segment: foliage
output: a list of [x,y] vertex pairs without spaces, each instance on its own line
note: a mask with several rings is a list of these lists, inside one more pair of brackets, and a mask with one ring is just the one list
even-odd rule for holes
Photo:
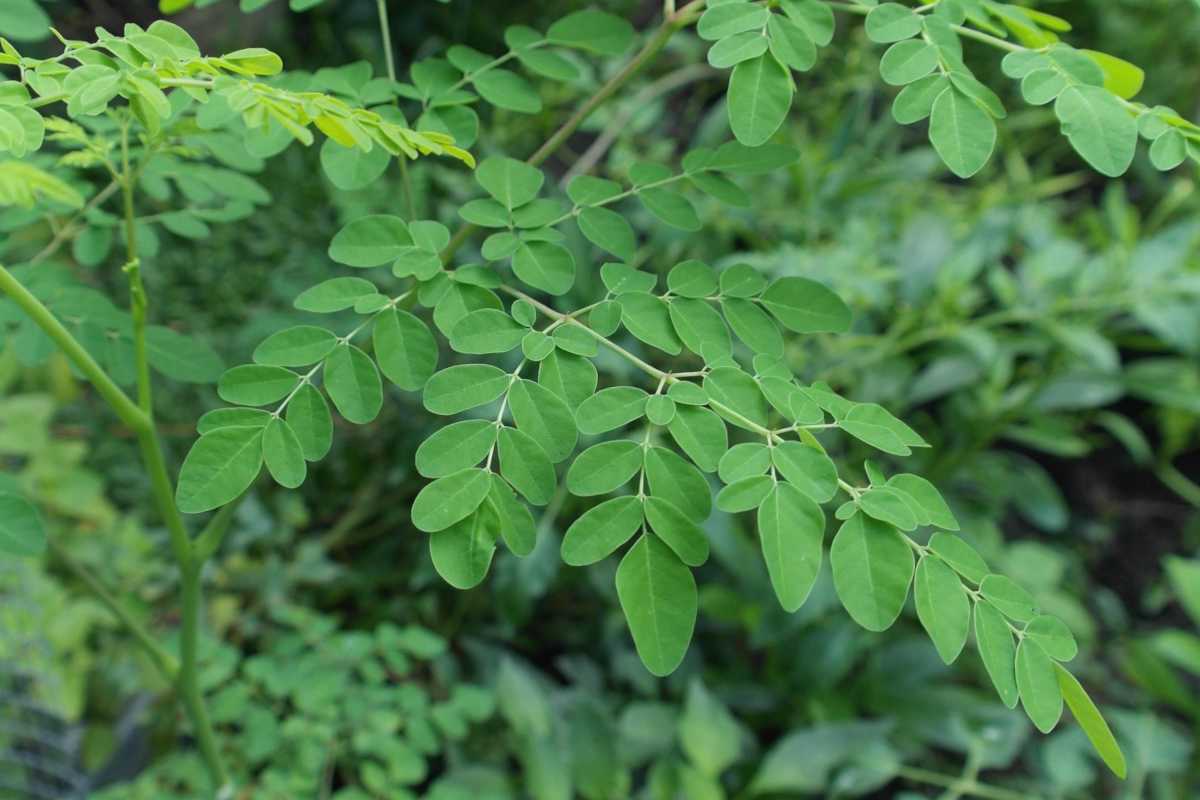
[[[184,629],[178,656],[151,652],[191,716],[201,755],[172,758],[142,781],[147,797],[228,784],[219,748],[242,754],[230,772],[264,792],[307,793],[334,771],[348,798],[427,780],[423,759],[441,745],[417,732],[429,699],[394,661],[405,647],[395,627],[339,632],[328,618],[288,619],[297,631],[266,640],[267,654],[245,658],[220,647],[221,681],[197,663],[198,577],[263,469],[283,488],[300,488],[332,450],[337,429],[377,420],[394,385],[449,421],[415,449],[415,470],[429,481],[411,501],[411,525],[426,535],[432,567],[457,590],[482,584],[500,550],[535,560],[543,545],[531,508],[571,509],[559,556],[569,566],[597,565],[610,580],[640,660],[653,676],[669,676],[684,662],[705,601],[720,589],[707,573],[720,511],[754,521],[762,566],[781,611],[794,614],[822,592],[868,632],[892,628],[912,595],[917,619],[944,665],[955,662],[971,636],[998,698],[1049,734],[1067,705],[1106,766],[1124,778],[1127,757],[1079,681],[1064,668],[1081,650],[1067,623],[1091,625],[1082,609],[1070,620],[1003,573],[959,516],[982,528],[1010,502],[1046,530],[1065,527],[1052,483],[1017,456],[982,452],[998,437],[1061,455],[1081,455],[1081,429],[1106,430],[1183,495],[1191,490],[1170,462],[1186,447],[1187,430],[1153,460],[1137,427],[1108,406],[1125,392],[1183,411],[1197,376],[1189,361],[1168,355],[1124,365],[1108,335],[1128,335],[1127,318],[1186,357],[1198,343],[1174,321],[1188,318],[1195,277],[1105,258],[1081,270],[1085,255],[1014,224],[1011,239],[1049,252],[979,275],[1011,242],[988,232],[961,242],[962,261],[918,284],[775,265],[797,254],[771,251],[698,261],[685,246],[677,257],[644,250],[638,235],[647,228],[699,232],[704,204],[755,209],[747,182],[797,169],[801,152],[777,136],[793,103],[795,80],[833,40],[833,7],[863,17],[868,39],[891,46],[879,61],[884,82],[901,87],[892,115],[906,125],[928,119],[931,146],[952,173],[965,178],[981,170],[994,150],[1003,104],[965,65],[960,37],[1008,50],[1003,68],[1034,106],[1052,102],[1066,140],[1100,174],[1118,176],[1131,166],[1140,133],[1160,170],[1199,156],[1197,128],[1170,109],[1132,103],[1143,76],[1126,61],[1061,44],[1062,19],[1023,7],[952,0],[927,5],[732,2],[669,6],[662,26],[525,162],[506,155],[481,133],[507,114],[541,113],[544,99],[530,77],[577,85],[590,57],[623,56],[638,36],[624,19],[593,9],[573,12],[541,31],[509,27],[497,58],[460,44],[411,66],[408,82],[376,76],[365,62],[307,75],[280,75],[281,59],[259,47],[206,58],[184,30],[164,20],[87,42],[62,39],[62,55],[34,59],[3,43],[19,79],[0,85],[0,141],[22,174],[6,192],[18,228],[41,203],[67,218],[25,265],[1,273],[11,301],[0,309],[20,360],[36,366],[61,347],[137,436],[183,579]],[[320,167],[339,190],[364,190],[400,160],[443,154],[474,168],[474,185],[455,202],[462,226],[417,217],[405,170],[408,213],[353,213],[328,245],[329,260],[355,271],[321,280],[294,300],[305,318],[262,339],[249,362],[226,370],[211,346],[148,322],[142,260],[160,251],[160,230],[184,240],[260,212],[271,198],[247,173],[295,141],[312,144],[311,125],[325,134]],[[559,190],[539,165],[681,29],[694,23],[714,69],[731,69],[726,106],[734,140],[629,164],[619,175],[576,174]],[[722,779],[756,793],[818,790],[837,769],[863,793],[903,773],[889,726],[864,721],[797,732],[772,747],[751,779],[721,776],[740,759],[742,734],[724,704],[693,678],[679,717],[678,749],[654,763],[649,790],[718,797]],[[520,737],[514,753],[548,797],[573,781],[586,797],[629,793],[629,773],[569,763],[570,778],[556,776],[543,682],[507,659],[499,664],[500,713]],[[175,382],[213,383],[226,406],[205,413],[173,488],[156,433],[149,367]],[[123,235],[129,311],[47,262],[69,241],[76,262],[99,267]],[[429,711],[451,741],[491,716],[491,694],[460,685]],[[37,553],[45,537],[33,504],[9,490],[0,545],[21,556]],[[930,402],[987,425],[963,443],[920,418],[909,423],[892,413]],[[981,485],[998,473],[1027,475],[977,504],[940,491],[928,477]],[[826,748],[817,786],[792,773],[795,752]],[[352,744],[327,762],[304,755],[332,737]],[[897,297],[914,310],[880,335]],[[134,195],[165,205],[164,212],[137,217]],[[217,512],[197,534],[179,514]],[[45,140],[66,152],[55,164],[39,151]],[[278,734],[297,750],[267,757]],[[919,374],[908,352],[934,352]],[[672,709],[637,709],[662,724]],[[827,511],[836,529],[824,559]],[[62,102],[69,119],[41,115]],[[102,208],[120,192],[120,216]],[[394,700],[400,713],[374,715]],[[491,153],[476,163],[467,146]],[[1046,332],[1031,347],[1024,331]],[[968,769],[983,749],[969,745]]]

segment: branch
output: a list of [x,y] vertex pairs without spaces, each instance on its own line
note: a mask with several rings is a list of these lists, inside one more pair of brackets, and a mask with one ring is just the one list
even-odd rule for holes
[[150,419],[107,374],[104,370],[43,303],[39,300],[4,266],[0,264],[0,290],[9,296],[33,322],[43,330],[79,369],[121,420],[140,435],[150,430]]

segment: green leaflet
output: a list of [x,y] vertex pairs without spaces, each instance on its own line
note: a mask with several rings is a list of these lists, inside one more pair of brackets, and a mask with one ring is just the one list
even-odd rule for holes
[[476,181],[498,202],[509,211],[524,205],[536,198],[544,182],[545,176],[539,169],[520,161],[506,157],[491,157],[480,162],[475,172]]
[[674,418],[668,427],[671,436],[679,446],[700,469],[706,472],[716,471],[720,458],[728,448],[727,430],[723,421],[714,413],[706,408],[694,406],[683,406],[678,408]]
[[430,534],[429,545],[432,563],[439,574],[450,585],[463,590],[472,588],[482,582],[486,576],[495,550],[496,539],[499,534],[500,524],[495,508],[489,504],[483,504],[463,519],[446,528]]
[[747,442],[734,445],[722,456],[718,464],[718,476],[725,483],[732,483],[744,478],[763,474],[771,467],[773,451],[764,444],[755,442]]
[[1053,616],[1043,614],[1037,616],[1027,624],[1024,630],[1025,636],[1038,643],[1047,654],[1056,661],[1063,662],[1070,662],[1078,652],[1078,646],[1070,630],[1063,621]]
[[878,449],[891,454],[905,456],[910,455],[912,447],[928,446],[923,439],[908,426],[885,409],[877,404],[864,403],[853,405],[838,422],[839,426],[849,434]]
[[1014,708],[1018,700],[1018,690],[1015,674],[1016,648],[1008,626],[1000,612],[986,602],[976,602],[974,610],[974,623],[976,644],[985,667],[1003,703],[1010,708]]
[[914,474],[902,473],[891,477],[887,482],[887,486],[901,491],[915,502],[914,508],[917,512],[919,525],[932,525],[946,530],[959,531],[959,525],[951,510],[935,486],[924,478]]
[[835,586],[839,598],[851,617],[863,627],[873,631],[884,631],[893,624],[901,612],[913,577],[914,565],[912,551],[902,537],[893,527],[858,512],[845,522],[836,534],[830,549],[830,556]]
[[537,539],[537,529],[531,513],[527,507],[519,501],[512,490],[500,475],[493,474],[491,490],[486,502],[491,503],[498,517],[500,534],[506,545],[515,555],[526,556],[533,552]]
[[985,561],[974,548],[958,536],[940,532],[934,534],[929,543],[929,547],[953,569],[972,583],[979,584],[990,571]]
[[797,441],[783,441],[770,450],[770,459],[783,478],[806,496],[818,503],[823,503],[832,499],[837,490],[837,469],[827,455],[816,448]]
[[698,231],[701,227],[701,222],[693,205],[685,196],[675,191],[662,187],[642,189],[637,195],[638,199],[651,214],[668,225],[686,231]]
[[517,347],[528,331],[504,311],[496,309],[485,308],[469,312],[454,325],[449,338],[450,346],[458,352],[468,354],[490,354],[507,352]]
[[326,358],[324,375],[325,387],[334,405],[343,418],[354,424],[364,424],[374,419],[381,409],[383,394],[379,373],[373,361],[360,349],[352,345],[341,344]]
[[245,426],[263,427],[268,423],[272,416],[269,412],[257,408],[228,407],[215,409],[204,414],[197,422],[197,433],[202,435],[222,427]]
[[824,514],[816,503],[788,483],[778,483],[758,508],[757,521],[761,548],[773,588],[783,609],[790,613],[799,609],[810,594],[820,570],[825,522]]
[[443,530],[471,515],[489,493],[491,486],[491,473],[483,469],[467,468],[438,479],[425,486],[414,499],[411,509],[412,520],[415,527],[422,531],[430,533]]
[[494,68],[473,76],[472,81],[481,98],[497,107],[521,113],[536,113],[542,109],[542,102],[533,86],[521,75],[504,69]]
[[859,498],[859,506],[862,512],[903,531],[911,531],[917,527],[917,517],[902,493],[886,487],[872,487]]
[[553,352],[539,363],[538,382],[565,401],[573,410],[577,410],[581,403],[595,392],[598,381],[597,370],[590,360],[562,352]]
[[697,260],[688,260],[675,265],[668,274],[667,281],[668,288],[673,294],[689,298],[704,298],[715,294],[719,291],[716,273],[706,264]]
[[[726,297],[749,298],[759,295],[768,285],[767,278],[756,269],[747,264],[735,264],[722,271],[719,275],[720,289],[721,294]],[[759,149],[769,150],[770,146]]]
[[1009,618],[1022,622],[1029,622],[1038,614],[1038,608],[1036,602],[1029,592],[1007,576],[996,574],[989,574],[980,582],[980,591],[984,598]]
[[31,557],[40,555],[46,548],[46,536],[42,521],[36,507],[17,494],[0,490],[0,553],[20,557]]
[[938,154],[954,174],[961,178],[967,178],[977,173],[988,161],[994,148],[997,134],[995,122],[974,100],[954,88],[945,88],[933,103],[930,120],[929,138]]
[[528,285],[554,295],[560,295],[566,293],[574,283],[576,267],[573,256],[566,248],[550,242],[534,241],[520,245],[513,256],[512,262],[513,270],[519,279]]
[[650,422],[656,425],[663,426],[668,425],[674,417],[677,408],[676,403],[673,399],[665,395],[655,395],[648,398],[646,406],[646,415]]
[[908,39],[920,33],[922,25],[920,16],[910,8],[897,3],[888,2],[878,5],[870,11],[865,20],[865,30],[868,38],[877,43],[890,43]]
[[486,364],[463,364],[449,367],[434,374],[424,386],[423,402],[426,409],[438,415],[452,415],[493,402],[503,394],[513,380],[510,374],[494,366]]
[[683,563],[694,567],[702,565],[707,559],[709,554],[709,544],[703,530],[687,515],[670,502],[659,497],[651,496],[645,499],[644,504],[645,517],[656,535],[671,548]]
[[575,459],[566,475],[566,483],[570,492],[579,496],[588,496],[606,494],[624,485],[641,470],[643,463],[643,453],[640,444],[627,440],[617,440],[596,444],[584,451]]
[[591,51],[604,55],[620,55],[627,49],[634,36],[633,28],[627,20],[598,10],[589,9],[571,13],[551,25],[545,37],[554,43]]
[[716,500],[717,507],[727,513],[741,513],[758,507],[775,486],[776,481],[772,476],[764,475],[758,475],[742,478],[725,486],[718,494]]
[[696,467],[678,454],[663,447],[650,447],[645,454],[645,471],[650,494],[667,500],[697,522],[702,522],[710,516],[712,507],[712,496],[708,481]]
[[1126,761],[1119,745],[1097,707],[1077,679],[1061,665],[1055,664],[1055,674],[1064,700],[1091,743],[1104,762],[1117,777],[1124,780],[1127,773]]
[[1106,89],[1098,86],[1074,85],[1062,91],[1055,103],[1055,113],[1061,123],[1063,132],[1077,152],[1096,170],[1109,177],[1121,176],[1129,167],[1135,154],[1138,135],[1136,121],[1125,108],[1118,97]]
[[503,427],[499,433],[498,449],[500,460],[500,473],[518,492],[535,505],[546,505],[552,499],[557,482],[553,465],[545,451],[534,438],[515,428]]
[[736,336],[754,352],[772,355],[782,356],[784,351],[784,340],[778,328],[768,315],[755,304],[748,300],[734,297],[722,298],[721,306],[726,321]]
[[576,419],[580,433],[591,435],[601,434],[621,427],[643,416],[648,396],[646,392],[640,388],[628,386],[617,386],[601,390],[582,402],[576,412]]
[[711,41],[717,41],[740,33],[762,29],[767,23],[770,11],[766,8],[757,4],[734,2],[714,5],[705,10],[697,23],[697,33],[701,38]]
[[[767,426],[768,420],[768,403],[754,378],[736,367],[716,367],[704,378],[703,387],[710,401],[723,407],[717,409],[720,414],[734,424],[755,432]],[[723,409],[727,409],[735,413],[729,413]]]
[[603,336],[610,336],[620,328],[622,311],[620,304],[612,299],[602,302],[590,311],[588,317],[588,323],[591,328]]
[[437,366],[438,352],[437,343],[425,323],[410,313],[395,309],[382,311],[376,320],[373,331],[374,353],[381,371],[386,378],[405,391],[415,391],[421,389],[433,374]]
[[287,422],[280,418],[273,418],[264,429],[262,441],[263,459],[272,477],[284,488],[296,488],[302,484],[307,474],[307,468],[301,444],[295,432]]
[[554,330],[551,336],[556,347],[572,354],[589,358],[597,356],[598,351],[598,344],[596,338],[582,326],[573,324],[567,324]]
[[630,223],[620,214],[608,208],[602,207],[586,207],[579,213],[576,220],[583,235],[592,243],[624,260],[631,260],[636,250],[636,236]]
[[643,524],[642,502],[635,497],[625,496],[610,499],[588,510],[571,524],[564,535],[561,547],[561,555],[564,562],[573,566],[585,566],[602,560],[615,551],[630,539]]
[[176,492],[176,504],[182,513],[199,513],[217,508],[234,500],[247,489],[258,475],[263,461],[262,443],[263,427],[222,427],[199,437],[186,457],[180,471]]
[[1021,704],[1036,728],[1043,733],[1049,733],[1056,725],[1062,713],[1063,698],[1054,663],[1041,647],[1029,638],[1025,638],[1017,645],[1015,673]]
[[832,9],[825,3],[818,0],[783,0],[782,7],[789,18],[804,30],[805,34],[819,47],[824,47],[830,44],[833,38],[835,27],[835,19]]
[[494,422],[487,420],[463,420],[451,424],[434,432],[418,448],[415,455],[415,467],[421,475],[428,478],[439,478],[476,465],[485,459],[497,441],[498,427]]
[[884,54],[880,63],[880,72],[885,82],[897,86],[907,85],[928,75],[937,67],[939,55],[936,47],[925,41],[911,39],[894,43]]
[[620,184],[609,180],[587,175],[579,175],[571,180],[567,188],[567,193],[572,202],[580,206],[594,205],[611,199],[622,193],[623,189]]
[[791,77],[786,68],[769,52],[739,63],[732,72],[726,97],[730,124],[735,137],[740,143],[753,147],[764,144],[781,126],[791,105],[793,86]]
[[928,118],[931,114],[934,102],[949,87],[949,79],[943,75],[935,74],[915,81],[904,87],[892,103],[892,116],[899,124],[912,124]]
[[631,334],[640,340],[670,355],[678,355],[681,350],[681,343],[672,322],[667,303],[657,296],[636,292],[619,295],[618,301],[622,309],[622,322]]
[[298,389],[289,402],[284,417],[299,441],[304,458],[308,461],[318,461],[328,453],[332,445],[333,423],[328,406],[320,392],[310,384],[306,384]]
[[784,277],[770,284],[760,298],[762,303],[773,316],[788,329],[797,333],[844,332],[849,329],[851,318],[850,310],[837,295],[821,283],[801,277]]
[[780,61],[791,69],[799,71],[808,71],[817,61],[817,46],[802,27],[786,17],[772,14],[768,22],[769,44],[772,54]]
[[959,579],[950,568],[936,558],[924,555],[917,566],[914,584],[914,597],[919,619],[933,642],[942,660],[947,664],[953,663],[966,643],[970,625],[971,609],[970,602]]
[[298,310],[320,313],[332,313],[353,307],[358,300],[377,293],[377,289],[370,281],[356,277],[339,277],[324,281],[301,293],[293,303]]
[[276,332],[263,341],[254,351],[253,358],[258,364],[285,367],[298,367],[311,365],[319,361],[329,354],[337,344],[337,338],[331,331],[314,326],[302,325],[289,328]]
[[513,384],[509,392],[509,407],[517,427],[536,440],[555,463],[562,461],[574,451],[577,439],[577,429],[573,413],[564,400],[545,387],[532,381],[521,379]]
[[403,219],[389,215],[369,215],[350,222],[337,233],[330,244],[329,257],[336,262],[352,267],[367,268],[383,265],[400,256],[404,249],[414,244]]
[[261,406],[276,402],[287,396],[300,383],[300,376],[286,368],[256,365],[242,365],[228,370],[222,375],[218,384],[218,394],[225,402],[251,406]]
[[696,585],[691,572],[668,547],[653,535],[643,535],[623,557],[616,572],[616,586],[619,600],[640,658],[650,672],[659,677],[670,674],[680,664],[690,642],[695,623],[698,605]]
[[391,162],[391,155],[383,147],[375,147],[368,151],[364,151],[356,147],[345,147],[328,138],[321,146],[320,157],[323,172],[337,188],[348,191],[364,188],[381,176]]

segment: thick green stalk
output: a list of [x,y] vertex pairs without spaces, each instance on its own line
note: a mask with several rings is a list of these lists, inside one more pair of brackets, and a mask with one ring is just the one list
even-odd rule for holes
[[[617,73],[607,81],[586,101],[528,158],[526,163],[535,166],[540,165],[562,146],[566,141],[597,108],[609,99],[660,52],[674,34],[695,20],[703,9],[707,0],[694,0],[687,5],[666,17],[639,52]],[[456,232],[441,254],[443,263],[448,263],[453,256],[475,229],[474,225],[464,224]]]
[[174,500],[175,491],[165,463],[154,417],[153,395],[146,337],[148,300],[141,274],[141,266],[137,247],[136,220],[133,192],[136,174],[130,163],[127,124],[122,129],[121,145],[122,167],[121,175],[126,253],[125,271],[128,276],[137,383],[138,406],[146,418],[146,426],[138,437],[144,464],[147,470],[156,504],[167,526],[172,549],[180,572],[181,588],[181,618],[180,667],[178,671],[176,689],[191,721],[200,751],[217,791],[222,794],[230,791],[229,783],[199,686],[197,669],[199,620],[202,612],[201,591],[201,572],[205,559],[198,557]]
[[0,291],[9,296],[26,315],[46,333],[88,380],[121,420],[140,436],[143,431],[149,429],[149,419],[138,406],[109,376],[88,352],[41,301],[36,298],[10,271],[0,264]]

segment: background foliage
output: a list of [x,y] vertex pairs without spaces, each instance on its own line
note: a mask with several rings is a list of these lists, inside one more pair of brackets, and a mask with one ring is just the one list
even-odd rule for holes
[[[610,560],[582,571],[560,564],[563,531],[588,506],[567,494],[551,497],[527,559],[498,552],[488,582],[463,593],[440,580],[407,510],[425,481],[412,470],[418,446],[437,427],[413,393],[393,393],[370,429],[340,424],[330,452],[299,492],[261,481],[239,508],[233,530],[209,571],[204,683],[246,797],[351,797],[420,796],[551,797],[890,796],[1191,797],[1200,787],[1196,682],[1200,675],[1200,539],[1197,440],[1200,388],[1200,239],[1193,166],[1159,174],[1144,147],[1123,181],[1096,177],[1058,133],[1050,109],[1026,106],[992,57],[972,61],[988,86],[1010,85],[996,156],[968,183],[951,177],[917,126],[898,127],[876,68],[882,52],[855,23],[798,82],[781,138],[800,152],[788,168],[736,179],[753,205],[732,209],[695,195],[698,231],[672,229],[642,208],[630,214],[643,244],[627,261],[659,275],[690,256],[819,279],[843,296],[857,320],[850,335],[809,340],[787,353],[804,374],[906,418],[932,445],[919,470],[942,488],[977,549],[1076,632],[1080,677],[1103,704],[1130,764],[1125,783],[1105,774],[1074,725],[1045,738],[999,703],[977,661],[942,665],[910,607],[887,634],[866,633],[841,611],[828,573],[797,615],[780,611],[745,516],[714,515],[705,526],[711,545],[695,640],[681,668],[664,681],[646,674],[624,627]],[[145,512],[135,447],[32,326],[2,310],[0,480],[36,500],[62,550],[3,564],[3,730],[22,792],[61,797],[63,785],[104,797],[195,797],[207,784],[183,722],[148,661],[63,564],[74,558],[110,586],[125,587],[154,627],[173,630],[173,574],[161,561],[167,536]],[[245,363],[269,333],[314,319],[292,308],[296,294],[334,273],[327,247],[344,224],[368,213],[397,213],[408,183],[415,218],[456,221],[456,208],[481,192],[469,171],[423,159],[362,189],[326,177],[324,146],[292,147],[269,159],[235,146],[215,128],[196,140],[216,165],[173,162],[139,219],[147,286],[164,339],[195,334],[190,366]],[[627,180],[636,161],[675,163],[690,149],[726,142],[725,73],[705,64],[710,43],[691,35],[673,39],[663,60],[590,121],[544,169],[565,188],[583,168]],[[226,0],[176,17],[212,53],[262,44],[298,70],[365,60],[384,75],[373,3],[329,0],[297,15],[278,0],[241,17]],[[1149,67],[1142,96],[1194,115],[1200,87],[1193,68],[1200,12],[1184,2],[1071,2],[1038,5],[1077,24],[1071,39]],[[550,25],[573,5],[454,3],[393,10],[394,47],[401,67],[459,42],[497,53],[504,24]],[[532,152],[579,93],[597,85],[611,61],[582,60],[577,87],[547,83],[540,113],[496,112],[470,148],[477,155]],[[29,277],[122,295],[111,220],[98,213]],[[181,459],[194,439],[193,421],[219,403],[215,386],[162,382],[159,388],[171,457]],[[44,4],[68,39],[158,17],[142,3],[106,9]],[[60,230],[29,225],[35,214],[17,207],[0,217],[5,262],[34,259]],[[582,269],[568,299],[581,306],[596,299],[599,272]],[[660,9],[632,2],[612,5],[643,29]],[[860,471],[868,450],[852,446],[838,461]],[[571,229],[565,245],[582,253],[592,237]],[[358,68],[322,77],[327,86],[365,74]],[[170,346],[156,366],[171,377]]]

